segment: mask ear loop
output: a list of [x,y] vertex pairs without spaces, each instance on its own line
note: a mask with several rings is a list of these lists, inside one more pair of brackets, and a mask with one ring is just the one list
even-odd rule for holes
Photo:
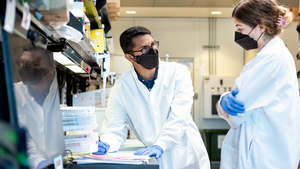
[[[261,34],[257,40],[258,41],[260,39],[264,32],[262,33]],[[256,26],[249,32],[248,37],[249,35],[252,31],[253,31]]]
[[253,31],[256,26],[248,33],[248,35]]
[[264,33],[265,32],[261,33],[261,34],[257,40],[258,42],[259,40]]
[[131,55],[135,58],[133,60],[131,57],[129,58],[135,62],[137,62],[137,60],[138,56],[134,56],[133,54],[129,54]]

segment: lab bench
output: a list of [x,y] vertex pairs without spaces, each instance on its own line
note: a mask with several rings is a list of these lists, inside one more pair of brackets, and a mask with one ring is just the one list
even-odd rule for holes
[[[71,163],[70,165],[68,164],[64,164],[64,169],[68,168],[75,169],[85,169],[87,168],[92,169],[96,168],[107,169],[159,169],[159,165],[155,157],[150,157],[149,162],[148,164],[123,164],[105,163],[85,164],[81,164]],[[136,151],[144,147],[141,146],[142,143],[138,141],[136,140],[138,139],[127,139],[125,143],[125,146],[120,148],[120,152],[124,151],[128,152],[129,151]],[[49,169],[54,169],[54,165],[53,164],[47,167]]]
[[[70,164],[69,167],[68,164],[64,164],[64,168],[66,169],[67,167],[70,168],[71,169],[87,169],[85,168],[94,169],[100,169],[98,168],[105,169],[159,169],[159,165],[155,164],[143,164],[139,165],[127,164],[109,164],[99,163],[97,164]],[[54,169],[54,165],[53,164],[47,167],[49,169]]]

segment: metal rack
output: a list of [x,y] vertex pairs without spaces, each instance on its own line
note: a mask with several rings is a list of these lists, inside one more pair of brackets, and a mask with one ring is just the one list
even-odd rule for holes
[[[96,59],[94,55],[95,51],[94,50],[89,43],[87,38],[83,33],[83,39],[78,43],[69,40],[63,41],[64,40],[54,38],[50,31],[55,32],[55,30],[51,30],[51,31],[31,14],[31,24],[41,36],[47,40],[48,44],[48,49],[54,51],[52,52],[57,52],[61,51],[71,59],[76,65],[81,66],[85,71],[89,65],[92,69],[90,73],[95,79],[100,70],[100,66],[96,61]],[[94,10],[89,10],[89,12],[87,12],[88,16],[94,16],[101,29],[101,23],[93,2],[89,0],[85,0],[85,6],[86,4],[90,7],[88,8]],[[16,10],[17,14],[21,15],[22,16],[23,7],[20,2],[17,2],[16,5],[17,9]],[[21,32],[23,33],[18,33],[24,38],[28,37],[27,36],[25,32]],[[88,74],[87,70],[86,73],[80,73],[79,75],[83,76],[84,78]]]

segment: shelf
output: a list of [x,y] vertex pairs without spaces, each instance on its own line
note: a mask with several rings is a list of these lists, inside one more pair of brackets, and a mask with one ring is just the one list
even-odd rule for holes
[[[35,30],[48,41],[48,46],[52,46],[53,52],[56,52],[61,51],[66,55],[77,65],[84,68],[85,69],[89,66],[95,70],[99,70],[100,68],[96,60],[94,55],[95,51],[94,50],[91,46],[85,34],[83,34],[83,39],[82,39],[79,44],[69,40],[66,41],[66,49],[62,50],[63,43],[58,39],[54,38],[51,32],[52,30],[47,29],[44,24],[43,24],[35,18],[35,16],[31,14],[31,24]],[[23,6],[18,2],[16,4],[17,8],[17,12],[21,17],[23,13]],[[26,38],[27,34],[27,30],[26,32],[22,32],[22,35]],[[93,70],[92,69],[91,75],[95,75],[95,71]],[[80,75],[84,77],[84,74]],[[88,74],[87,72],[86,75]]]
[[78,43],[71,41],[67,40],[67,44],[72,47],[72,48],[90,67],[95,68],[99,68],[98,62],[97,64],[94,54],[95,52],[94,50],[90,45],[87,40],[86,36],[84,35],[83,41],[82,39],[80,43]]
[[98,11],[97,11],[93,2],[93,0],[84,0],[84,5],[86,8],[86,14],[85,12],[86,16],[90,19],[91,24],[93,23],[91,22],[96,22],[98,26],[98,29],[102,29],[102,24],[100,20],[99,19]]
[[[50,30],[45,27],[41,22],[37,20],[33,14],[29,14],[31,15],[31,25],[38,31],[40,35],[44,37],[49,43],[59,43],[59,40],[55,39],[52,35]],[[21,16],[23,16],[23,7],[21,3],[17,1],[16,4],[16,13],[20,15]]]

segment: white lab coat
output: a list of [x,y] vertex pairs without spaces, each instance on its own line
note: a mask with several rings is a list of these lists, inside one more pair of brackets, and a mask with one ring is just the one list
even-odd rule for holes
[[223,142],[221,156],[221,169],[296,169],[298,165],[300,157],[300,116],[299,93],[296,74],[295,64],[293,58],[284,43],[279,37],[275,37],[267,43],[265,47],[248,63],[244,67],[241,74],[235,81],[233,89],[240,91],[236,98],[244,102],[245,106],[245,114],[242,113],[237,116],[232,116],[224,112],[221,106],[218,107],[218,112],[221,117],[228,121],[231,127]]
[[43,106],[39,105],[29,93],[27,87],[21,82],[14,84],[14,90],[16,97],[17,112],[20,126],[26,128],[28,132],[27,139],[27,147],[28,157],[30,164],[30,168],[37,168],[38,163],[43,160],[52,161],[56,157],[60,155],[64,155],[65,151],[64,136],[62,126],[62,119],[60,111],[59,95],[58,90],[58,85],[56,75],[50,87],[49,92],[44,102]]
[[188,168],[209,169],[210,165],[207,152],[196,125],[193,121],[190,112],[193,101],[193,89],[189,71],[186,66],[175,63],[168,63],[160,61],[158,72],[158,76],[151,91],[148,90],[138,79],[137,74],[133,67],[128,71],[122,75],[110,92],[106,114],[106,118],[103,123],[100,133],[101,139],[111,145],[109,151],[117,151],[125,142],[127,134],[127,129],[126,122],[129,123],[130,128],[140,141],[144,143],[148,148],[154,145],[159,145],[164,151],[163,155],[158,160],[161,169],[171,169]]

